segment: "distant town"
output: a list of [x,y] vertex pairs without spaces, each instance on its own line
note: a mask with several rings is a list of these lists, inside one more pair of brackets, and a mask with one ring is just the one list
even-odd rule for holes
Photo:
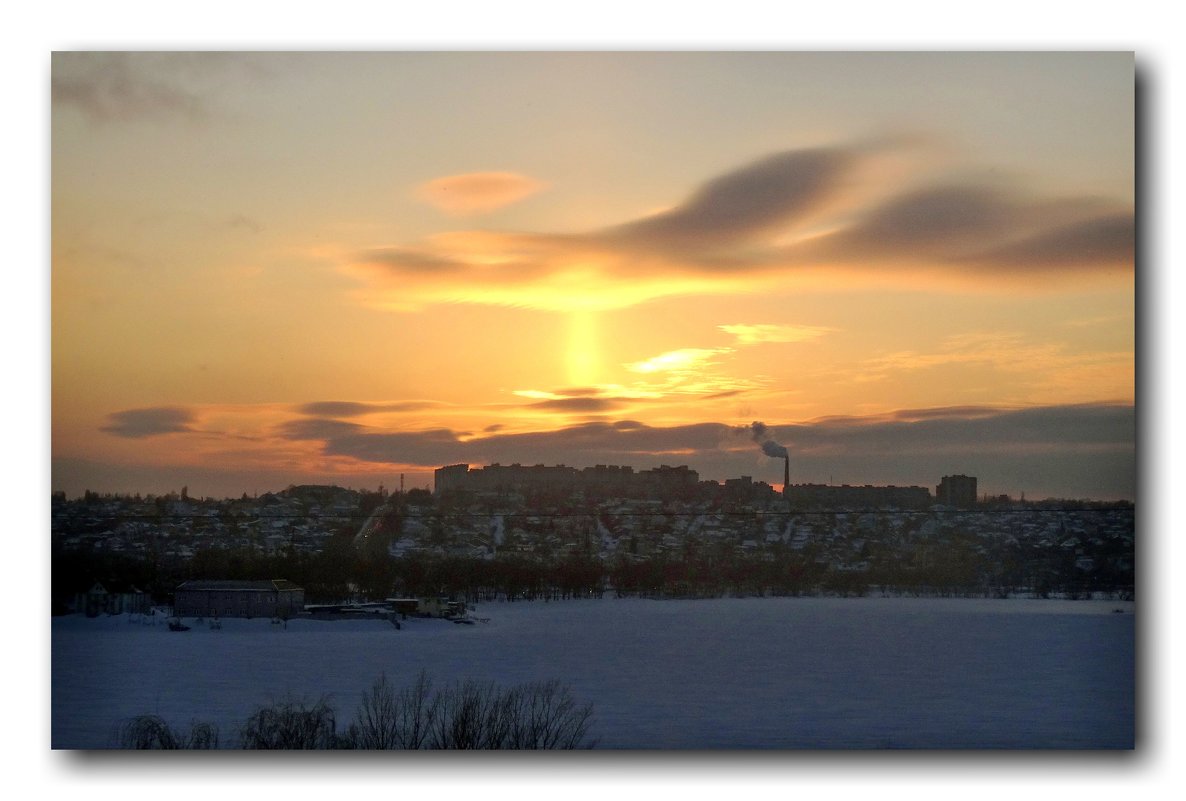
[[194,498],[186,490],[159,496],[85,494],[72,500],[59,493],[52,498],[53,606],[55,613],[86,611],[84,597],[98,582],[113,599],[134,592],[140,603],[170,604],[183,581],[281,580],[300,587],[307,602],[339,604],[421,596],[465,601],[572,597],[612,593],[662,597],[892,593],[999,596],[1133,596],[1134,509],[1132,503],[977,496],[977,478],[960,474],[938,477],[936,487],[785,484],[782,491],[746,476],[721,482],[703,481],[688,465],[637,470],[627,466],[455,465],[437,468],[433,490],[358,490],[312,484],[232,499]]

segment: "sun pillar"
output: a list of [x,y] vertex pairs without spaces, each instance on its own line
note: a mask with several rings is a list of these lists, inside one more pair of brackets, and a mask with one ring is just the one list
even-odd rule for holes
[[573,386],[587,386],[597,383],[599,376],[599,359],[597,347],[596,322],[594,313],[582,311],[572,313],[570,317],[569,342],[566,361],[569,381]]

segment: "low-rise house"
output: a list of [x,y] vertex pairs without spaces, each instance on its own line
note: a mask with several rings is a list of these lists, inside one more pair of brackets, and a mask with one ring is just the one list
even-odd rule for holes
[[82,612],[89,617],[95,617],[101,614],[147,613],[151,607],[151,599],[148,594],[131,585],[116,591],[109,590],[100,582],[96,581],[86,593],[79,593],[76,597],[74,605],[75,611]]

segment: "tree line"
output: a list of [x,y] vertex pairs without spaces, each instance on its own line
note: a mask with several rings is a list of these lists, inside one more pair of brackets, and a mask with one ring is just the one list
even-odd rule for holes
[[1132,596],[1133,572],[1103,555],[1089,571],[1076,566],[1074,554],[1055,549],[1010,548],[987,554],[976,550],[973,540],[954,539],[932,542],[905,555],[886,545],[866,547],[859,570],[829,563],[814,546],[797,551],[782,544],[752,553],[726,548],[686,548],[682,553],[662,553],[640,558],[625,553],[606,558],[584,552],[542,559],[532,554],[508,553],[489,558],[418,552],[393,557],[384,548],[354,547],[348,537],[335,537],[321,552],[265,554],[249,549],[205,549],[186,560],[166,560],[115,554],[61,553],[51,560],[55,612],[65,611],[73,593],[85,591],[96,579],[112,590],[132,584],[150,594],[156,603],[171,604],[173,590],[185,580],[213,578],[239,580],[285,578],[304,588],[307,603],[334,603],[402,597],[445,596],[467,601],[561,599],[604,595],[664,597],[718,597],[732,595],[863,595],[873,593],[984,596],[1024,593],[1085,597],[1091,593]]

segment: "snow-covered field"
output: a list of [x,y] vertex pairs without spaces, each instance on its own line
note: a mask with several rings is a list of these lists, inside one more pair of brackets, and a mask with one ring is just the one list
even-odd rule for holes
[[383,670],[398,684],[410,683],[423,667],[438,682],[472,678],[508,684],[555,677],[570,685],[577,699],[594,702],[593,734],[605,748],[1132,748],[1134,736],[1135,654],[1133,604],[1106,601],[924,599],[902,598],[773,598],[668,601],[609,599],[481,604],[474,614],[490,621],[468,627],[435,620],[408,620],[399,631],[388,623],[291,621],[286,628],[263,620],[224,620],[219,631],[195,623],[189,632],[170,632],[160,619],[70,616],[52,619],[52,744],[56,749],[113,747],[112,731],[122,717],[153,713],[184,729],[192,719],[217,723],[226,745],[254,705],[292,695],[314,700],[326,694],[339,711],[339,726],[349,722],[361,694]]

